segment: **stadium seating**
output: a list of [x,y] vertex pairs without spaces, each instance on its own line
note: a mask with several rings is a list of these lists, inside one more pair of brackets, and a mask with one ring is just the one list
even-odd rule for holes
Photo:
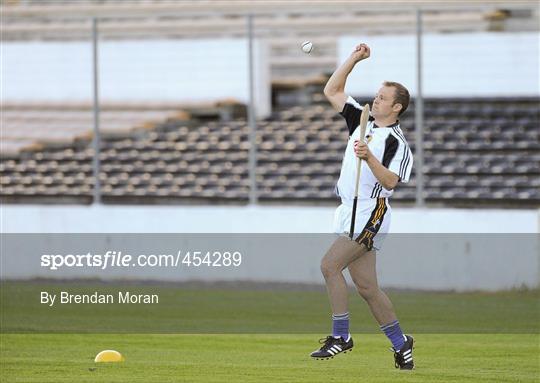
[[[427,202],[449,204],[489,204],[530,205],[540,203],[540,170],[539,113],[538,99],[432,99],[425,102],[424,151],[424,196]],[[133,130],[105,131],[102,137],[100,178],[104,203],[188,203],[192,202],[219,203],[247,203],[249,194],[249,128],[245,119],[219,120],[177,119],[173,113],[150,129],[146,126]],[[343,120],[326,103],[278,108],[269,118],[257,122],[258,165],[256,178],[260,202],[331,203],[337,199],[333,192],[347,138],[347,132]],[[3,202],[15,202],[90,203],[92,199],[92,162],[93,152],[90,137],[83,137],[69,143],[44,144],[36,148],[3,154],[0,169]],[[415,200],[416,168],[410,183],[401,185],[396,191],[394,201],[410,203]],[[414,103],[401,123],[414,152]],[[73,126],[77,126],[77,119],[73,118]],[[317,94],[313,100],[322,100]],[[68,126],[64,120],[59,126]]]

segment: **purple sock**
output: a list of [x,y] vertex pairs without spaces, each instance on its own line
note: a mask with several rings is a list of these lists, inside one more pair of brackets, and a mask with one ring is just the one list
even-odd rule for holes
[[349,314],[347,311],[346,313],[337,315],[335,314],[332,315],[333,327],[333,337],[342,337],[347,342],[349,335]]
[[398,319],[394,321],[380,327],[381,329],[391,342],[393,346],[394,350],[399,351],[403,346],[405,342],[405,337],[400,327]]

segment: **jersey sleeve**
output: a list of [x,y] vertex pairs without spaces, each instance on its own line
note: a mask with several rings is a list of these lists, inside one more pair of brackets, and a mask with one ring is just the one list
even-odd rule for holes
[[388,169],[394,173],[399,176],[400,182],[407,183],[409,180],[412,169],[413,163],[413,158],[412,153],[406,141],[398,137],[397,140],[397,149],[395,152],[395,154],[389,164]]
[[346,121],[349,132],[350,136],[358,126],[360,122],[360,118],[362,110],[362,108],[355,99],[350,96],[348,96],[347,100],[341,113],[340,114]]

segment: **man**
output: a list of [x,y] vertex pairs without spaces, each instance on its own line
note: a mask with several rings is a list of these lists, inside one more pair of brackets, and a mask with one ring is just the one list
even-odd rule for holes
[[[399,182],[408,182],[413,164],[412,154],[399,125],[398,117],[408,108],[409,94],[405,87],[396,82],[385,82],[377,93],[372,106],[365,138],[360,136],[359,124],[362,107],[351,97],[345,94],[344,88],[348,76],[356,64],[370,56],[370,48],[365,44],[359,44],[349,57],[331,76],[324,90],[325,95],[335,109],[345,118],[349,131],[349,138],[336,191],[342,202],[335,212],[334,225],[336,233],[342,234],[333,244],[321,261],[321,270],[325,280],[333,315],[333,333],[321,341],[322,347],[312,353],[312,357],[325,359],[353,349],[353,341],[349,332],[348,291],[342,271],[347,268],[359,293],[367,303],[380,328],[392,343],[396,368],[409,370],[414,368],[412,353],[414,339],[410,336],[403,334],[390,300],[378,285],[376,273],[376,250],[379,250],[390,225],[391,211],[388,199]],[[355,187],[357,163],[356,156],[360,157],[362,169],[353,241],[348,236],[350,226]]]

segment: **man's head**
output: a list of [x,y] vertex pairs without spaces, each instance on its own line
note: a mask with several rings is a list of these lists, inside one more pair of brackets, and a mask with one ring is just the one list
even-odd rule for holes
[[410,97],[408,90],[401,84],[396,82],[385,81],[377,93],[373,102],[372,115],[377,118],[388,118],[393,116],[397,117],[404,113],[408,106],[409,105]]

